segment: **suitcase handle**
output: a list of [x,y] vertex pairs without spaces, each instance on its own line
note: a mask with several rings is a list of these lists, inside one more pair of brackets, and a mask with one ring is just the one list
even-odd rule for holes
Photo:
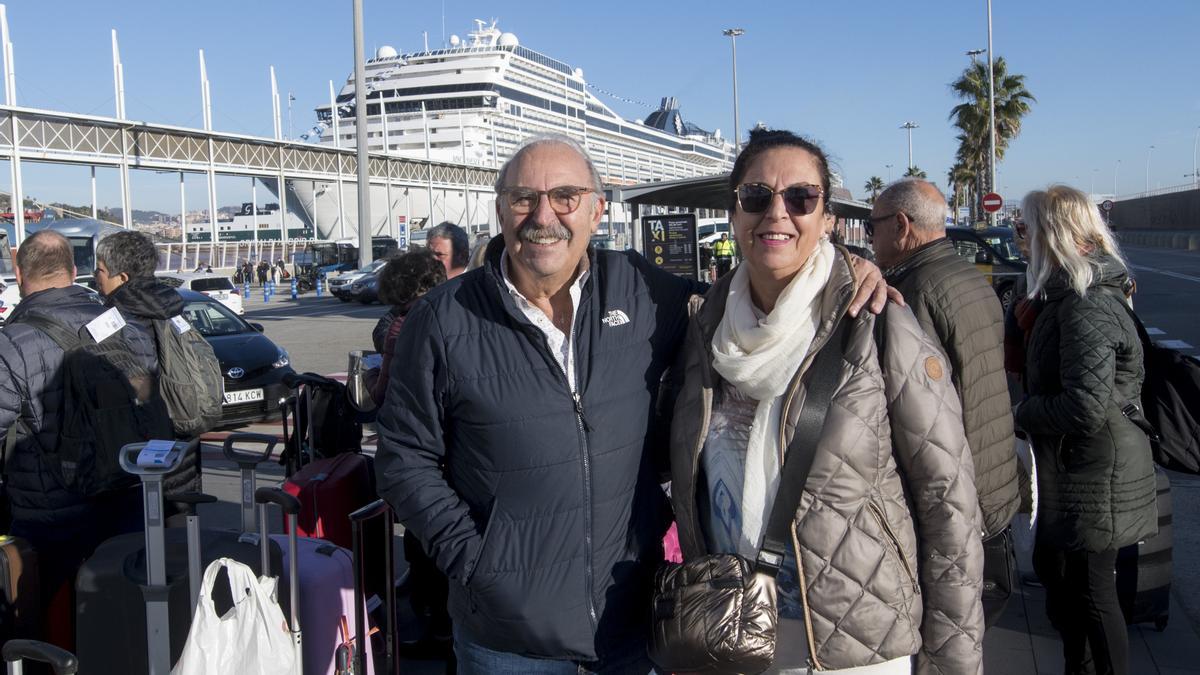
[[[259,464],[270,458],[279,440],[277,436],[266,434],[243,432],[230,434],[225,440],[223,446],[223,454],[227,459],[236,463],[243,469],[254,469]],[[257,453],[239,449],[233,447],[234,443],[261,443],[264,447],[262,451]]]
[[122,446],[118,453],[118,462],[122,469],[128,473],[140,477],[145,480],[153,476],[161,476],[175,469],[183,460],[185,456],[198,450],[200,439],[196,438],[189,442],[166,440],[167,443],[173,443],[173,457],[167,456],[171,463],[155,466],[142,466],[137,463],[139,455],[149,442],[130,443]]
[[299,499],[293,495],[277,488],[265,487],[256,489],[255,496],[255,502],[258,504],[275,504],[281,507],[284,513],[290,515],[294,515],[299,514],[301,507]]
[[186,492],[165,496],[166,501],[179,506],[179,510],[186,516],[190,516],[196,514],[196,507],[201,504],[214,503],[218,501],[218,498],[212,495],[196,492]]
[[3,659],[7,663],[12,664],[25,659],[42,662],[50,664],[56,675],[72,675],[78,672],[78,662],[76,657],[69,652],[53,645],[38,641],[22,639],[12,639],[5,643],[2,650]]
[[[380,498],[353,512],[349,515],[352,524],[355,596],[355,632],[359,644],[367,639],[367,627],[364,614],[365,590],[363,583],[363,562],[364,552],[362,523],[377,517],[386,516],[385,531],[386,544],[384,550],[385,580],[385,672],[389,675],[395,672],[395,627],[396,607],[393,561],[393,530],[394,519],[392,510],[386,499]],[[358,647],[353,650],[353,672],[357,675],[366,675],[365,647]]]

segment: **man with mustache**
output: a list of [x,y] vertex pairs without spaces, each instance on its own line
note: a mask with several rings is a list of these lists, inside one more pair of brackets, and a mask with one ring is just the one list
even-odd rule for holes
[[[668,396],[660,400],[659,383],[679,349],[688,319],[686,300],[704,286],[663,272],[635,252],[597,250],[588,246],[604,212],[605,200],[599,174],[583,150],[571,138],[538,137],[524,144],[498,173],[496,210],[503,233],[489,244],[485,264],[434,289],[413,306],[397,339],[386,403],[378,419],[380,434],[377,468],[379,490],[449,578],[449,602],[459,673],[647,673],[652,669],[644,643],[651,577],[662,558],[661,538],[672,516],[659,482],[667,451]],[[853,304],[855,314],[871,298],[875,312],[883,309],[884,292],[877,269]]]

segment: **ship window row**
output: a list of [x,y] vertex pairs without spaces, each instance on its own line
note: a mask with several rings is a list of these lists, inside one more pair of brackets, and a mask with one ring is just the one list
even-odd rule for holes
[[567,75],[573,75],[573,69],[566,64],[546,56],[522,46],[516,46],[513,50],[515,54],[529,60]]
[[620,125],[590,116],[587,119],[588,124],[626,135],[632,136],[655,143],[669,146],[681,151],[692,152],[705,155],[717,159],[725,159],[725,155],[719,151],[697,145],[693,143],[674,141],[663,139],[640,129],[633,125]]
[[570,92],[563,88],[560,83],[548,84],[544,79],[532,78],[510,70],[505,75],[504,79],[551,95],[566,98],[571,102],[576,103],[582,103],[577,99],[580,98],[571,96]]

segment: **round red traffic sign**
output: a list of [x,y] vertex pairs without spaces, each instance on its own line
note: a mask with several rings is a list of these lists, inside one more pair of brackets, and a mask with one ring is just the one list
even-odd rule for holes
[[1112,200],[1105,200],[1100,204],[1101,209],[1107,212],[1112,210],[1114,204]]
[[1003,205],[1003,199],[998,193],[988,193],[982,197],[982,206],[984,210],[989,213],[993,213],[999,211]]

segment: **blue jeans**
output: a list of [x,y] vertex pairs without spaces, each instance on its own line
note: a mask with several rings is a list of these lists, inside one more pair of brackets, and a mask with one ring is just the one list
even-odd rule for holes
[[468,640],[455,627],[454,632],[454,647],[459,675],[643,675],[655,673],[654,667],[647,654],[644,642],[636,642],[605,661],[579,662],[534,658],[493,650]]

